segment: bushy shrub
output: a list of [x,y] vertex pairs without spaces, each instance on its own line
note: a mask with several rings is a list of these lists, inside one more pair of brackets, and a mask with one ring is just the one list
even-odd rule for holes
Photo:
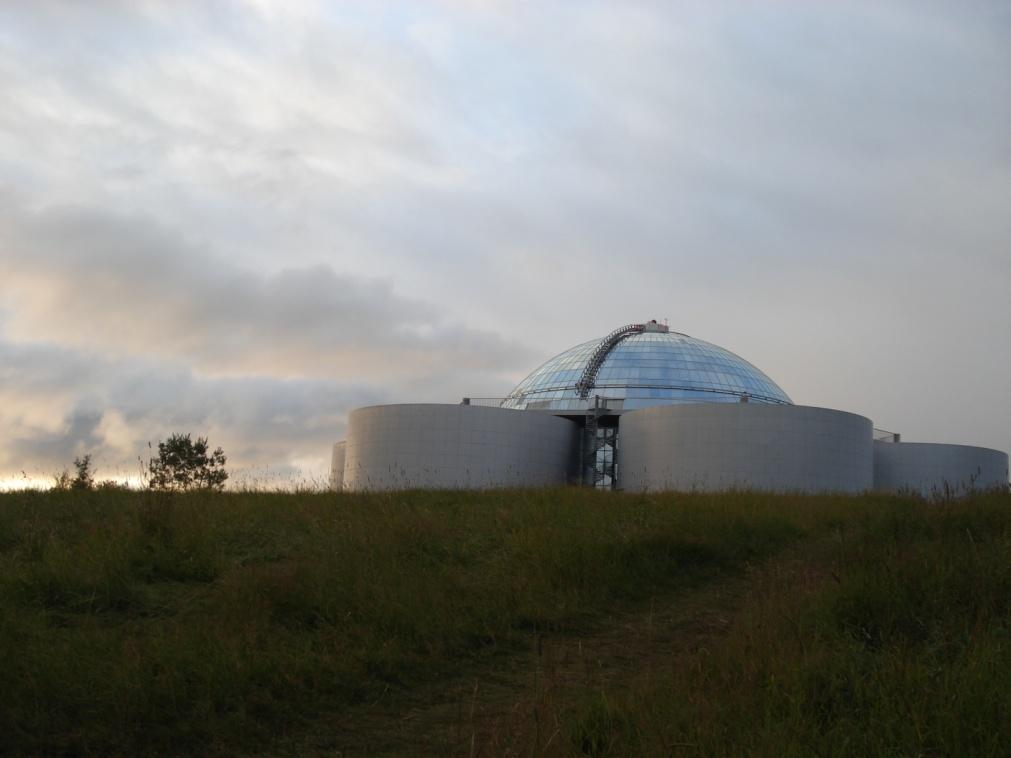
[[158,456],[150,459],[148,464],[149,480],[149,487],[156,490],[179,491],[198,489],[222,490],[229,475],[224,467],[227,460],[221,446],[210,452],[207,437],[198,437],[194,442],[189,434],[172,434],[167,441],[158,443]]

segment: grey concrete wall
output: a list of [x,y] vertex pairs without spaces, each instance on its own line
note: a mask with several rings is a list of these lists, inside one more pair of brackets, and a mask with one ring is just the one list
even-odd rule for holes
[[376,406],[357,409],[350,414],[345,457],[344,487],[350,490],[384,490],[420,487],[443,488],[484,488],[506,486],[540,486],[566,483],[573,472],[578,442],[578,428],[573,422],[549,414],[469,405],[407,404]]
[[910,490],[928,496],[959,495],[974,490],[1008,486],[1009,457],[1006,453],[993,449],[970,446],[932,443],[884,442],[875,441],[874,446],[874,487],[883,490]]
[[710,491],[740,488],[792,492],[860,492],[873,487],[872,423],[869,419],[851,413],[815,407],[746,403],[728,404],[697,404],[653,407],[624,414],[620,420],[619,447],[619,487],[628,490],[695,490]]
[[334,444],[332,451],[332,457],[330,475],[330,489],[333,491],[339,491],[343,489],[346,445],[346,441],[341,441]]

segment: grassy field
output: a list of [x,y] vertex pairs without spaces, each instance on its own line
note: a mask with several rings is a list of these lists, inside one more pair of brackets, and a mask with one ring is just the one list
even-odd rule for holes
[[[518,725],[508,750],[530,754],[1008,755],[1011,737],[1011,495],[993,494],[947,504],[890,496],[802,497],[751,494],[638,496],[557,488],[553,490],[365,495],[233,493],[177,496],[124,492],[29,492],[0,494],[0,753],[300,753],[372,744],[363,730],[401,721],[396,698],[384,702],[384,693],[424,692],[503,670],[547,639],[588,641],[621,614],[679,607],[690,594],[737,586],[732,604],[721,594],[726,624],[668,648],[674,651],[609,683],[558,690],[551,730]],[[501,741],[482,745],[473,732],[468,743],[445,745],[448,752],[508,752]],[[388,742],[378,751],[423,753],[417,742]],[[317,733],[336,722],[342,727],[321,743]],[[371,704],[371,727],[354,719]],[[652,642],[628,639],[645,656]]]

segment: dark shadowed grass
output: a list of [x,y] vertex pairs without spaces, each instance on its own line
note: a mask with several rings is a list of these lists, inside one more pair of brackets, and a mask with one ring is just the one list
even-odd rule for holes
[[1011,500],[1005,493],[946,505],[900,503],[842,522],[821,553],[799,563],[759,574],[751,599],[726,637],[687,654],[632,691],[594,693],[570,728],[572,751],[596,755],[661,754],[676,750],[705,755],[972,755],[1007,756],[1011,747]]
[[[682,586],[715,580],[808,539],[837,546],[811,569],[837,573],[828,590],[806,601],[785,576],[757,589],[784,607],[748,606],[757,632],[730,645],[719,665],[705,655],[653,691],[595,705],[573,728],[572,749],[616,753],[660,750],[665,740],[704,742],[697,726],[682,740],[678,724],[710,724],[713,750],[747,743],[752,733],[802,747],[811,743],[801,727],[817,714],[819,735],[861,724],[859,710],[847,710],[857,687],[876,685],[861,696],[873,704],[923,677],[941,678],[969,702],[992,694],[988,670],[1006,670],[1006,609],[1008,524],[1006,497],[941,508],[902,498],[787,497],[750,494],[637,496],[558,488],[534,491],[400,493],[393,495],[297,495],[250,493],[162,496],[147,492],[13,493],[0,496],[0,752],[230,752],[262,747],[318,717],[376,696],[385,688],[465,671],[473,662],[527,646],[533,634],[578,633],[615,606],[631,606]],[[684,686],[698,691],[683,709],[667,712],[668,695]],[[895,678],[883,677],[876,663],[909,650],[927,658],[895,659]],[[776,725],[796,719],[788,734],[761,731],[764,717]],[[670,725],[657,733],[642,728],[641,715]],[[972,723],[991,724],[994,697]]]

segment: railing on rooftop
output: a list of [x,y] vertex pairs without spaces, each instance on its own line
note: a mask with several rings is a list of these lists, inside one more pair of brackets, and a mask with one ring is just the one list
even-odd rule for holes
[[471,405],[485,407],[501,407],[502,405],[508,398],[496,397],[497,398],[481,397],[464,397],[461,401],[461,405]]
[[873,438],[875,441],[888,442],[900,442],[901,434],[885,430],[874,428],[873,431]]
[[558,398],[538,400],[528,400],[521,397],[485,398],[466,397],[462,399],[461,404],[485,407],[512,407],[507,403],[517,403],[521,409],[530,410],[539,410],[583,412],[594,409],[595,398],[599,397],[599,409],[607,411],[618,411],[623,409],[624,398],[612,398],[601,396],[592,396],[587,398]]

